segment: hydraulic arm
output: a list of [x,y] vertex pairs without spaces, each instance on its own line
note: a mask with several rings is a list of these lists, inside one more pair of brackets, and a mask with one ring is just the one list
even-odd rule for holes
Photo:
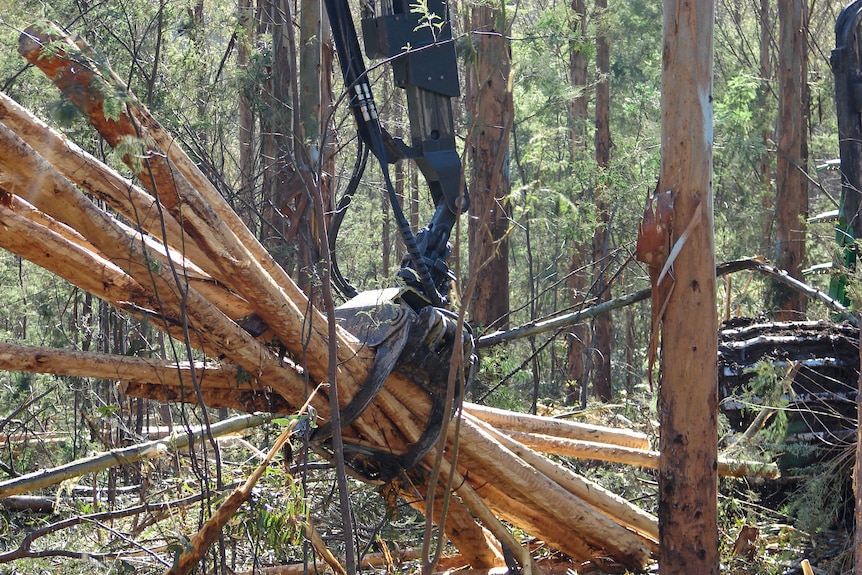
[[[839,223],[836,234],[837,243],[844,252],[842,265],[848,269],[855,269],[858,255],[855,242],[862,237],[862,221],[860,217],[860,191],[862,184],[862,114],[862,62],[860,58],[862,39],[859,32],[862,21],[862,0],[857,0],[841,11],[836,23],[836,47],[831,54],[831,65],[835,78],[836,104],[838,120],[841,180],[841,203],[839,209]],[[848,299],[845,290],[847,282],[846,275],[835,275],[830,282],[830,295],[847,305]]]
[[[399,276],[410,286],[416,288],[429,303],[438,307],[445,305],[452,277],[446,261],[450,254],[449,237],[459,214],[467,209],[469,201],[463,181],[461,161],[457,151],[451,98],[459,94],[457,64],[446,0],[382,0],[363,2],[361,20],[366,53],[369,57],[390,59],[395,85],[406,91],[410,126],[410,143],[391,137],[380,123],[347,0],[325,0],[342,71],[361,142],[379,160],[397,224],[407,249]],[[429,187],[436,208],[431,221],[414,236],[404,215],[390,178],[388,164],[407,158],[415,161]],[[353,174],[356,180],[364,167],[362,158]],[[344,280],[339,287],[349,295],[355,295]],[[348,204],[353,194],[349,185],[346,196]],[[336,227],[340,224],[340,216],[334,219]]]
[[[354,172],[332,220],[329,238],[333,262],[333,281],[342,293],[352,299],[335,311],[339,323],[377,353],[369,376],[341,412],[342,425],[349,425],[372,402],[393,371],[402,373],[429,397],[431,406],[421,437],[405,452],[398,455],[344,443],[345,457],[353,469],[366,476],[388,480],[420,463],[445,430],[447,395],[458,401],[474,369],[473,339],[468,326],[459,326],[453,313],[445,309],[453,277],[446,262],[451,250],[449,240],[453,226],[468,204],[456,142],[451,99],[459,93],[456,59],[446,0],[366,0],[362,0],[361,19],[366,54],[370,57],[388,59],[393,71],[395,85],[406,91],[410,129],[409,143],[391,136],[380,123],[347,0],[324,0],[359,137],[359,150]],[[357,188],[370,152],[379,162],[393,213],[407,252],[398,274],[407,286],[357,293],[338,271],[334,241],[343,215]],[[436,209],[430,222],[414,235],[405,216],[389,174],[389,165],[405,158],[414,161],[427,182]],[[332,435],[326,424],[315,431],[311,440],[326,447]],[[453,390],[450,375],[451,368],[457,371]]]

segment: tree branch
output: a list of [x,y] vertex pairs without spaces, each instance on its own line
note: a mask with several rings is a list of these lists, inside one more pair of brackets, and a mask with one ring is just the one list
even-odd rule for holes
[[[199,441],[207,434],[204,428],[195,428],[192,432],[125,448],[117,449],[50,469],[37,471],[12,479],[0,482],[0,498],[37,490],[68,479],[112,467],[159,456],[170,449],[178,450],[187,447],[194,441]],[[250,414],[232,418],[211,425],[211,432],[214,437],[225,435],[261,425],[271,420],[271,414]]]
[[[536,322],[531,322],[510,330],[498,331],[478,338],[476,348],[484,348],[574,325],[584,320],[648,299],[651,294],[651,289],[647,288],[583,310],[565,314]],[[856,327],[860,326],[857,317],[840,303],[821,291],[789,276],[786,271],[779,269],[762,258],[745,258],[724,263],[716,266],[716,276],[718,277],[744,270],[755,270],[815,299],[832,309]]]

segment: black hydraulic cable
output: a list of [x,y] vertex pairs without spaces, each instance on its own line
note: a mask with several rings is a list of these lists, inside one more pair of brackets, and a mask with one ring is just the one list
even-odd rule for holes
[[330,21],[344,81],[350,96],[350,107],[355,119],[360,137],[365,141],[379,162],[396,223],[410,258],[420,286],[433,306],[442,307],[443,303],[420,251],[415,237],[405,216],[391,180],[383,134],[370,86],[367,79],[367,71],[360,49],[353,20],[346,0],[325,0],[325,4]]
[[358,295],[358,291],[343,275],[337,263],[337,252],[336,248],[337,236],[349,206],[357,190],[366,166],[369,153],[369,150],[360,137],[358,141],[358,147],[356,159],[351,177],[344,192],[339,200],[329,226],[328,238],[332,264],[332,278],[336,288],[345,298],[351,298]]

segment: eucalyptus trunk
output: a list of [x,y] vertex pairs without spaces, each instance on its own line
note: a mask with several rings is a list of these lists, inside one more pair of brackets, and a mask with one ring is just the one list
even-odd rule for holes
[[714,9],[713,0],[664,0],[662,99],[661,170],[658,191],[670,190],[673,198],[669,245],[682,247],[672,264],[674,273],[654,278],[653,292],[665,293],[662,335],[661,372],[658,405],[660,424],[659,505],[660,568],[662,575],[718,574],[719,568],[717,513],[717,324],[712,182],[712,92]]
[[[595,196],[596,209],[598,220],[593,239],[593,264],[596,274],[593,283],[593,293],[598,304],[610,301],[610,287],[607,282],[606,272],[608,267],[609,241],[609,209],[606,197],[608,192],[605,176],[610,166],[610,133],[609,118],[610,96],[609,86],[610,64],[610,50],[606,23],[607,0],[597,0],[595,7],[599,18],[598,31],[596,41],[596,63],[597,79],[596,83],[595,136],[595,157],[598,174]],[[591,342],[591,355],[593,394],[603,401],[610,401],[613,397],[611,377],[611,359],[612,327],[610,314],[603,314],[596,317],[593,326]]]
[[469,236],[471,273],[476,275],[476,287],[470,302],[471,323],[484,328],[499,329],[507,327],[509,319],[509,303],[508,232],[511,212],[509,162],[509,136],[513,119],[510,48],[505,28],[505,12],[490,5],[476,5],[472,10],[473,46],[475,50],[475,60],[471,69],[468,91],[474,119],[470,157],[471,174]]
[[[570,84],[575,95],[571,100],[569,122],[570,158],[573,166],[586,150],[586,125],[588,121],[587,76],[588,59],[586,52],[586,9],[584,0],[572,0],[573,24],[569,66]],[[587,377],[585,355],[589,349],[589,333],[588,324],[581,322],[572,327],[567,333],[567,376],[569,387],[566,392],[566,404],[573,404],[579,396],[578,387],[586,384]],[[570,304],[575,309],[583,303],[586,284],[586,263],[589,257],[587,245],[577,237],[572,243],[567,285]],[[575,189],[572,198],[574,202],[583,201],[584,189]]]
[[[807,9],[805,0],[778,0],[779,24],[779,53],[778,78],[779,92],[778,149],[776,164],[776,192],[775,211],[776,225],[775,248],[775,262],[778,267],[787,271],[791,277],[801,280],[806,256],[805,244],[807,228],[806,223],[808,212],[807,141]],[[795,290],[775,284],[771,285],[769,306],[779,320],[797,320],[803,318],[807,307],[807,297]]]

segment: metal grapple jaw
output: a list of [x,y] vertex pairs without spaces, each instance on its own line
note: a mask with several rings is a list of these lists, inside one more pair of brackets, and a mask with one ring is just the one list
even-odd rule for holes
[[[451,312],[428,305],[413,307],[422,296],[411,288],[388,288],[379,290],[363,292],[336,310],[339,323],[377,353],[370,374],[359,390],[343,409],[341,415],[342,426],[347,427],[371,404],[391,374],[397,372],[416,385],[418,390],[430,396],[431,407],[422,436],[405,453],[396,453],[383,449],[371,449],[366,445],[352,445],[345,439],[345,459],[353,469],[368,479],[377,479],[387,482],[404,472],[412,470],[426,455],[445,431],[443,427],[451,369],[456,369],[453,407],[457,407],[475,369],[476,359],[471,331],[466,324],[459,330],[456,318]],[[333,430],[326,424],[314,430],[311,439],[326,449]],[[464,357],[460,365],[452,366],[453,357]],[[461,347],[462,354],[455,354],[456,346]]]

